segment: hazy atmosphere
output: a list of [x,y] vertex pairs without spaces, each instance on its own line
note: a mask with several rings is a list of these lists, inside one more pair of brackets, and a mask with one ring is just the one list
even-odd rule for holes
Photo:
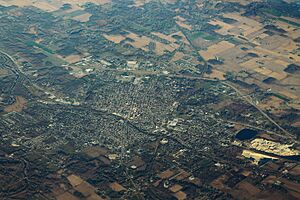
[[296,0],[0,0],[0,200],[300,200],[300,2]]

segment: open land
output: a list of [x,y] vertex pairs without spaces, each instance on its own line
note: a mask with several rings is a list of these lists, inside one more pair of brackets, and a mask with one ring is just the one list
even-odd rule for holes
[[131,1],[91,0],[76,1],[72,0],[0,0],[0,92],[0,178],[0,199],[98,200],[113,199],[218,199],[226,200],[237,199],[300,199],[300,161],[300,54],[300,27],[299,4],[295,1],[228,0],[216,1],[207,0],[187,1],[166,0],[162,1],[140,0]]

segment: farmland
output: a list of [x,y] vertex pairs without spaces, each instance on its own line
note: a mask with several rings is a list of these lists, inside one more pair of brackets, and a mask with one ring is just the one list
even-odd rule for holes
[[0,199],[90,200],[121,199],[220,199],[224,200],[265,199],[300,199],[299,169],[300,143],[300,25],[299,4],[293,0],[199,0],[193,1],[159,0],[39,0],[0,0],[0,161]]

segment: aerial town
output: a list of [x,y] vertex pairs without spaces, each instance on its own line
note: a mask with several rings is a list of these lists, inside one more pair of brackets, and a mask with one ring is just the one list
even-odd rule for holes
[[300,2],[295,0],[73,0],[0,0],[0,200],[191,200],[300,200]]

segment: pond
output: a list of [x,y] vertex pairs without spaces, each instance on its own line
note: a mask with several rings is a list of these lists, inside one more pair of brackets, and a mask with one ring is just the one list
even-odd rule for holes
[[255,137],[258,133],[258,131],[252,129],[248,129],[246,128],[241,130],[236,134],[235,138],[242,141],[251,139]]

